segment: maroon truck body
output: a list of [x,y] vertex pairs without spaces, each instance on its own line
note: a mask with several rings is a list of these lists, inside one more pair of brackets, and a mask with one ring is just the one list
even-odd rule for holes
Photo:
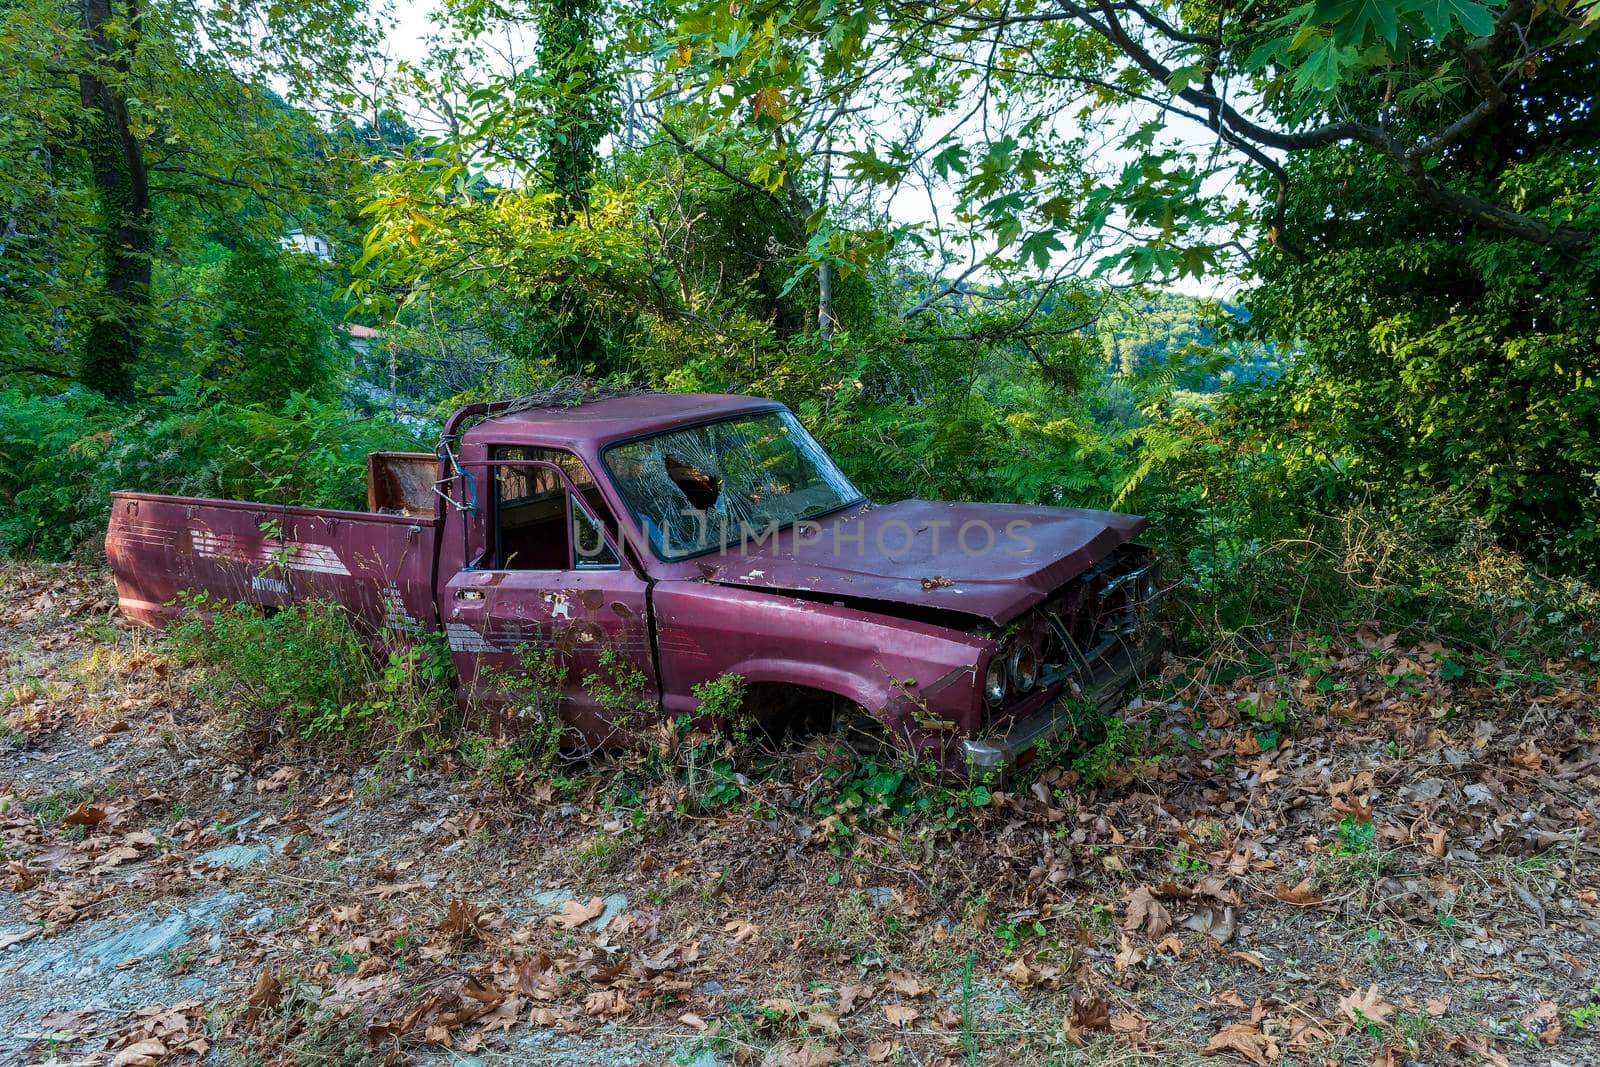
[[438,456],[374,456],[367,513],[116,492],[106,544],[124,614],[159,627],[179,613],[178,595],[192,591],[270,607],[317,598],[342,603],[374,634],[444,630],[465,692],[473,692],[484,666],[513,669],[527,648],[555,647],[567,667],[562,718],[591,745],[617,740],[614,724],[580,679],[625,664],[644,673],[649,697],[670,717],[696,711],[695,685],[727,673],[743,676],[752,693],[775,708],[826,704],[858,710],[900,744],[951,767],[1000,767],[1062,727],[1062,698],[1086,692],[1111,699],[1146,666],[1154,645],[1151,610],[1157,595],[1151,554],[1132,542],[1147,522],[1129,515],[1058,508],[915,501],[876,505],[864,501],[781,404],[739,396],[642,394],[561,407],[475,405],[451,416]]

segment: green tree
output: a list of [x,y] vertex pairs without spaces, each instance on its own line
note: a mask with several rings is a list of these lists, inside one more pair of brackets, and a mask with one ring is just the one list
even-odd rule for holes
[[611,60],[597,47],[605,5],[595,0],[537,0],[535,15],[538,32],[537,71],[547,91],[539,97],[538,117],[542,173],[545,183],[559,195],[558,220],[568,222],[587,211],[589,193],[598,163],[600,142],[614,129],[616,118]]
[[224,396],[239,402],[277,404],[297,392],[318,395],[325,391],[332,372],[330,330],[296,264],[274,246],[247,240],[234,250],[224,270],[219,293],[219,318],[212,358],[206,371]]
[[0,54],[10,99],[0,126],[0,167],[23,180],[5,223],[8,267],[1,279],[11,320],[30,347],[5,353],[2,362],[16,372],[77,380],[112,397],[131,395],[149,340],[162,323],[151,314],[156,267],[218,220],[244,218],[270,238],[304,215],[320,193],[314,128],[305,114],[286,107],[265,86],[274,81],[302,100],[351,99],[353,62],[374,40],[358,0],[325,0],[272,6],[192,5],[163,0],[17,0],[4,6]]

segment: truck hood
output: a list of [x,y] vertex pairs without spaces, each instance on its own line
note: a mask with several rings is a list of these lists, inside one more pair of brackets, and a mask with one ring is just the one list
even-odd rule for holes
[[1090,510],[1032,506],[907,500],[887,505],[854,507],[757,543],[746,543],[694,561],[703,580],[726,585],[905,605],[974,616],[1003,624],[1042,602],[1062,586],[1142,531],[1149,522],[1140,516]]

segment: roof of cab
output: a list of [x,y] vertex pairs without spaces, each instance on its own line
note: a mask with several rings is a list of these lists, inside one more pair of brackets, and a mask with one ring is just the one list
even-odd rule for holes
[[680,427],[750,413],[780,410],[784,406],[775,401],[729,394],[693,394],[641,393],[583,402],[577,405],[542,407],[490,416],[471,428],[466,436],[488,443],[561,445],[576,449],[598,449],[620,440],[669,431]]

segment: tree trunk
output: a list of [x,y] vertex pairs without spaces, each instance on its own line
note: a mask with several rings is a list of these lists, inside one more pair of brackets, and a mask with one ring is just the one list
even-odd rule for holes
[[131,33],[128,45],[112,39],[106,30],[114,15],[111,0],[80,0],[79,11],[95,64],[78,74],[81,103],[86,112],[84,141],[100,203],[107,307],[95,313],[81,362],[80,381],[111,398],[131,395],[134,371],[142,350],[143,330],[150,302],[151,260],[150,204],[147,171],[141,145],[133,134],[126,100],[120,86],[114,88],[101,78],[98,64],[103,64],[125,76],[129,70],[128,51],[136,46],[142,15],[138,0],[127,0],[125,19]]
[[834,325],[832,293],[832,271],[830,262],[824,261],[818,267],[818,326],[821,337],[825,344],[831,344]]

